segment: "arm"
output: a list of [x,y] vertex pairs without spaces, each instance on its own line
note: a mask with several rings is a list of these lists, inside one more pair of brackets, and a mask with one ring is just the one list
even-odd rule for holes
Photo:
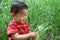
[[33,32],[30,33],[22,35],[20,35],[17,33],[11,35],[14,40],[26,40],[31,38],[35,38],[37,35],[37,33]]
[[12,35],[11,35],[14,40],[26,40],[30,38],[30,34],[28,33],[29,34],[20,35],[17,33]]

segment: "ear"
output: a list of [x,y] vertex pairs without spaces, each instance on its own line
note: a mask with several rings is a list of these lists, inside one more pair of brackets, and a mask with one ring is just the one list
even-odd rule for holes
[[14,17],[14,13],[9,14],[13,17]]

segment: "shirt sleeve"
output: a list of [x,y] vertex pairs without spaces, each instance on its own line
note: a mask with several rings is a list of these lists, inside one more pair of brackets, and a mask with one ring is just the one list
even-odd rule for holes
[[14,25],[9,25],[7,29],[7,35],[10,36],[13,34],[18,33],[18,30],[16,26]]

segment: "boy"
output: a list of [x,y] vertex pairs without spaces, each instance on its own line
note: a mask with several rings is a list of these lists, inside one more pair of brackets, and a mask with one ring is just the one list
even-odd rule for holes
[[12,3],[11,8],[11,15],[13,19],[8,26],[7,31],[7,33],[9,40],[32,40],[36,38],[37,34],[38,33],[32,32],[30,32],[30,28],[25,20],[27,17],[28,9],[27,5],[23,2],[19,1],[16,1]]

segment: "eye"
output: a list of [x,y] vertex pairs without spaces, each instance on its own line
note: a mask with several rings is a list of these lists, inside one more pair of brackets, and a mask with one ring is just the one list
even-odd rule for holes
[[24,17],[24,15],[20,15],[23,17]]
[[23,17],[28,15],[21,15]]

